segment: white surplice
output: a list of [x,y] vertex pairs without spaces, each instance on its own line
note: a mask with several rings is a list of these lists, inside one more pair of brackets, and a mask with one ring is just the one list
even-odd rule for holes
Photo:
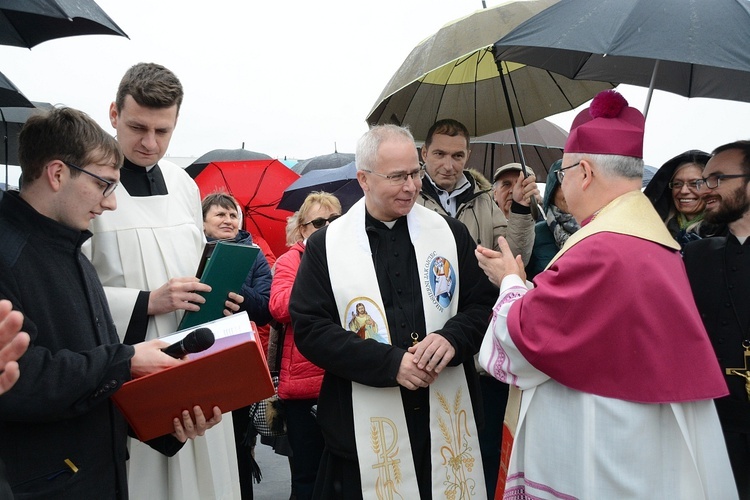
[[[517,275],[509,275],[502,282],[498,301],[480,352],[479,362],[495,377],[517,386],[523,390],[519,421],[513,446],[504,499],[534,498],[541,499],[637,499],[656,498],[729,500],[738,498],[713,400],[663,404],[643,404],[593,395],[565,387],[538,370],[518,351],[507,329],[507,316],[512,304],[527,292],[526,286]],[[627,383],[628,373],[622,373],[623,383]]]
[[[105,213],[93,221],[91,229],[94,235],[84,248],[84,253],[91,259],[103,284],[120,339],[124,338],[140,290],[155,290],[172,278],[195,275],[204,243],[200,194],[197,185],[182,168],[162,160],[159,164],[170,195],[131,197],[123,185],[116,190],[117,210]],[[231,413],[224,413],[222,422],[211,429],[204,436],[188,441],[174,457],[168,458],[135,439],[129,439],[128,479],[131,499],[171,499],[175,500],[240,499],[239,482]],[[149,318],[147,340],[175,333],[182,313],[175,312]]]

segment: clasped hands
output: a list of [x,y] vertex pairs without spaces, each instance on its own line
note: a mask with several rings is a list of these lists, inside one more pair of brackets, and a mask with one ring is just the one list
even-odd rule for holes
[[396,380],[399,384],[410,390],[429,386],[454,357],[455,350],[451,343],[442,335],[430,333],[421,342],[409,348],[402,358]]

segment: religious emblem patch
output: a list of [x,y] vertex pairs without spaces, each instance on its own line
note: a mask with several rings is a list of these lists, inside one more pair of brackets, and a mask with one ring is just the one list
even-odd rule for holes
[[346,310],[348,328],[362,339],[372,339],[384,344],[391,344],[390,338],[383,312],[373,300],[367,297],[357,297],[349,301]]
[[453,266],[448,259],[439,255],[435,252],[432,252],[426,262],[423,271],[423,279],[431,299],[439,309],[446,308],[451,302],[456,286],[456,274]]

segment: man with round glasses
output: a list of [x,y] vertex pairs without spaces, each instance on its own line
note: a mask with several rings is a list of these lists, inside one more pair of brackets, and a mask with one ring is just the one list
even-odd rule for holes
[[750,141],[744,140],[723,145],[715,149],[703,173],[704,177],[699,184],[699,192],[706,205],[705,218],[708,222],[728,225],[729,233],[726,237],[709,238],[690,243],[684,248],[684,260],[695,300],[717,356],[729,390],[729,395],[715,400],[737,486],[742,499],[750,499],[750,392],[750,307],[747,302],[750,295]]

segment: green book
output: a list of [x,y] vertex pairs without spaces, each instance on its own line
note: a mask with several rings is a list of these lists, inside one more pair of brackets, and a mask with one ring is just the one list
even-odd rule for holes
[[212,287],[212,291],[208,293],[200,293],[207,301],[200,306],[199,312],[186,311],[177,329],[181,330],[221,318],[229,292],[240,293],[241,287],[250,271],[260,249],[259,247],[221,241],[206,244],[198,271],[200,281]]

